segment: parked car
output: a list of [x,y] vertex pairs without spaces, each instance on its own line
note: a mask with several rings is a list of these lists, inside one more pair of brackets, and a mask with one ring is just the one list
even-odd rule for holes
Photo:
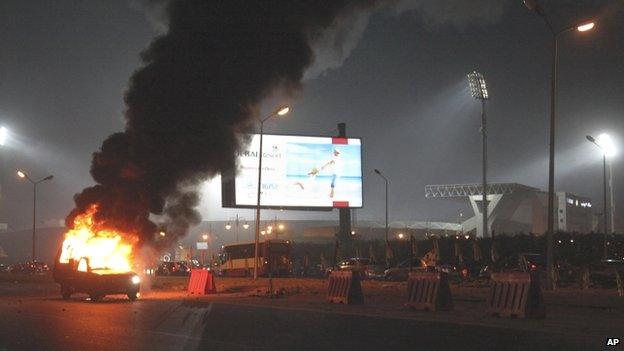
[[419,257],[416,258],[404,260],[395,267],[389,268],[384,271],[384,277],[386,280],[397,281],[403,281],[407,280],[410,270],[410,261],[412,271],[416,270],[423,271],[429,270],[426,263],[423,259]]
[[609,289],[614,288],[617,286],[615,277],[615,273],[617,270],[622,278],[624,275],[624,260],[608,259],[603,259],[591,269],[590,275],[590,279],[592,283],[603,288],[607,288]]
[[358,274],[361,279],[373,279],[381,274],[380,271],[381,267],[377,265],[371,263],[370,259],[364,258],[350,258],[339,262],[336,266],[327,269],[327,274],[331,273],[331,271],[351,271],[355,274]]
[[365,277],[366,279],[375,280],[380,280],[385,279],[385,267],[384,265],[376,264],[371,264],[366,267],[366,268],[364,272],[365,273]]
[[493,264],[492,263],[485,265],[480,269],[479,276],[481,278],[489,278],[492,272],[528,272],[526,273],[535,272],[545,273],[545,261],[542,254],[534,253],[521,253],[519,254],[510,256],[499,261]]

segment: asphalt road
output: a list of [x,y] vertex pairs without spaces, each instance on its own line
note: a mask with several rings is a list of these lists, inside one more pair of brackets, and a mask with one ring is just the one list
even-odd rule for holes
[[506,350],[604,350],[600,340],[588,345],[582,336],[557,335],[482,326],[422,321],[295,308],[278,305],[270,306],[258,303],[258,298],[219,298],[209,301],[191,301],[164,297],[140,300],[133,303],[122,297],[108,298],[101,302],[91,302],[82,297],[63,302],[56,294],[43,293],[28,297],[0,296],[0,351],[9,350]]

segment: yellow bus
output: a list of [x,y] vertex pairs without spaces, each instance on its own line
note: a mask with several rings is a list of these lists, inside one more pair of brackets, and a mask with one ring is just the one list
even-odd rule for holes
[[[268,276],[271,272],[273,277],[288,276],[292,273],[291,244],[291,240],[266,240],[259,243],[258,276]],[[236,277],[253,276],[255,250],[255,244],[252,242],[248,243],[238,243],[223,246],[219,258],[219,275],[229,277]]]

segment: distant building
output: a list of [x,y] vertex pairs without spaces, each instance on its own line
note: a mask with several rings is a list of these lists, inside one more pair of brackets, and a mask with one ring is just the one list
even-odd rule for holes
[[557,221],[557,227],[559,231],[586,233],[593,231],[595,227],[593,221],[594,216],[592,210],[593,205],[590,198],[582,197],[566,192],[557,192],[557,216],[555,217]]
[[[425,197],[429,199],[451,199],[463,201],[468,200],[474,212],[474,216],[467,219],[461,223],[464,233],[476,232],[476,237],[489,237],[493,232],[503,234],[529,233],[544,234],[547,229],[548,193],[539,189],[516,183],[490,183],[488,187],[488,227],[485,235],[482,226],[482,214],[483,210],[482,197],[482,186],[477,184],[428,185],[425,188]],[[584,233],[590,232],[594,229],[592,203],[590,198],[578,196],[567,192],[557,192],[555,200],[555,229],[559,231],[566,231]]]

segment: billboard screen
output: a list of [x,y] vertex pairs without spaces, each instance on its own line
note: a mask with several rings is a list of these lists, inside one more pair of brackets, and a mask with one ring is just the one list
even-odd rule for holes
[[[362,207],[362,183],[361,140],[356,138],[317,137],[282,135],[268,135],[263,135],[262,182],[261,206],[272,208],[327,208],[344,207],[355,208]],[[251,140],[246,149],[240,152],[236,161],[237,172],[234,178],[233,199],[228,202],[235,207],[256,207],[257,200],[259,135],[251,135]]]

